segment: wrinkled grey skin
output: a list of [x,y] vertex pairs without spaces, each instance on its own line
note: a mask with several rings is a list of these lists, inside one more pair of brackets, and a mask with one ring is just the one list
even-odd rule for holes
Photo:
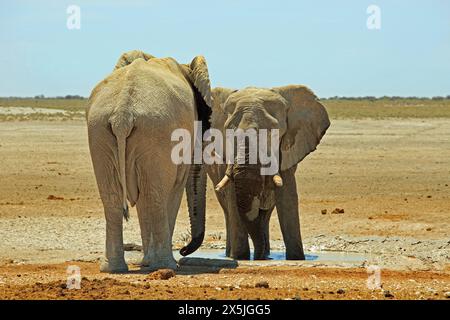
[[194,137],[194,121],[198,119],[208,122],[211,102],[210,83],[206,63],[203,57],[198,56],[188,65],[179,64],[172,58],[157,58],[139,51],[130,51],[121,56],[113,72],[95,87],[90,96],[87,109],[87,122],[90,152],[101,199],[103,203],[106,221],[106,258],[101,267],[102,272],[124,272],[128,270],[124,255],[122,228],[123,218],[128,218],[127,199],[132,206],[136,205],[140,225],[144,257],[142,261],[142,266],[149,269],[168,268],[177,268],[172,252],[172,236],[178,211],[185,186],[187,193],[191,223],[192,242],[184,249],[186,254],[196,250],[203,240],[204,232],[206,173],[202,165],[174,164],[171,158],[171,151],[176,142],[171,142],[171,135],[174,130],[184,128]]
[[248,236],[249,234],[255,247],[254,259],[265,259],[270,255],[269,232],[269,222],[272,211],[276,206],[286,250],[286,259],[301,260],[305,259],[300,231],[298,199],[295,177],[296,166],[306,155],[315,150],[330,124],[326,110],[316,97],[308,88],[297,84],[283,87],[269,89],[259,88],[247,88],[240,90],[217,88],[213,89],[213,111],[211,127],[222,131],[239,128],[245,130],[252,128],[256,130],[278,128],[280,133],[280,169],[278,174],[283,180],[283,186],[276,186],[272,176],[260,176],[260,164],[235,164],[211,165],[206,169],[215,186],[227,175],[230,182],[219,191],[216,190],[216,195],[225,215],[227,235],[226,255],[236,259],[250,259]]

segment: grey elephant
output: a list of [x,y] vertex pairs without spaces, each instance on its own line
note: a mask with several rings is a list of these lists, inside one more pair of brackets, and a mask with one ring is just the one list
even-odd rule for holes
[[[290,85],[271,89],[257,88],[247,88],[240,90],[217,88],[213,89],[213,112],[211,120],[211,127],[224,131],[228,129],[256,130],[265,129],[279,129],[279,171],[269,176],[261,176],[260,171],[261,164],[259,160],[254,164],[237,164],[236,160],[227,164],[215,164],[208,166],[208,175],[216,186],[216,195],[225,215],[227,237],[226,244],[226,255],[236,259],[249,259],[250,255],[248,236],[249,234],[254,244],[254,259],[266,259],[270,253],[269,234],[269,221],[272,211],[276,206],[286,250],[286,259],[301,260],[305,259],[300,231],[298,197],[295,175],[297,164],[311,152],[315,150],[330,124],[326,110],[309,88],[299,85]],[[249,151],[245,149],[246,157]]]
[[171,135],[174,130],[182,128],[194,136],[194,120],[202,121],[204,130],[208,130],[211,111],[211,94],[210,83],[206,61],[202,56],[195,57],[190,64],[180,64],[172,58],[157,58],[139,51],[132,51],[122,55],[116,65],[115,70],[94,88],[89,99],[87,109],[87,124],[90,151],[99,192],[103,204],[106,221],[106,241],[105,260],[101,267],[102,272],[124,272],[128,270],[124,257],[123,234],[123,218],[128,219],[127,199],[132,206],[136,205],[141,232],[143,251],[142,266],[152,269],[177,267],[172,251],[172,238],[177,215],[185,186],[187,194],[191,224],[192,241],[183,249],[186,254],[196,250],[200,245],[204,236],[206,173],[202,165],[176,164],[171,160],[171,152],[175,142],[171,142]]

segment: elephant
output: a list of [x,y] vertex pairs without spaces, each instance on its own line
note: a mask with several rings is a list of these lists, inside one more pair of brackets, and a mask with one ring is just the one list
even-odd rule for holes
[[[217,163],[207,166],[208,175],[216,187],[215,192],[218,200],[224,212],[226,227],[226,255],[231,258],[246,260],[250,258],[248,236],[250,236],[254,245],[254,260],[267,259],[270,253],[269,234],[269,222],[272,211],[276,206],[286,251],[286,260],[305,260],[300,230],[298,194],[295,175],[298,163],[310,153],[314,151],[330,125],[330,121],[326,109],[310,89],[302,85],[290,85],[271,89],[250,87],[240,90],[221,88],[214,88],[212,92],[213,108],[210,126],[223,132],[227,129],[240,129],[244,130],[279,129],[279,157],[278,172],[270,175],[260,175],[261,163],[258,158],[256,163],[250,164],[246,161],[238,165],[236,161]],[[248,144],[244,152],[248,156]]]
[[202,56],[196,56],[190,64],[180,64],[172,58],[158,58],[137,50],[122,54],[113,71],[93,89],[89,99],[86,112],[89,146],[95,176],[106,219],[106,239],[105,258],[99,270],[103,272],[126,272],[128,267],[124,257],[123,232],[123,219],[129,220],[128,202],[137,209],[142,241],[143,258],[141,264],[142,268],[151,269],[167,268],[174,269],[178,266],[172,252],[172,238],[176,219],[184,190],[186,189],[191,227],[192,240],[183,250],[187,254],[196,250],[203,241],[204,234],[205,212],[206,170],[202,164],[174,163],[171,158],[171,152],[175,143],[171,139],[172,131],[183,128],[193,135],[195,121],[201,121],[203,130],[209,129],[211,110],[211,89],[206,59]]

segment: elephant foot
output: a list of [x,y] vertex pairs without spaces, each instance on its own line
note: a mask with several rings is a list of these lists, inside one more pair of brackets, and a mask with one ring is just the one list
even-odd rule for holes
[[229,257],[235,260],[250,260],[250,252],[247,252],[243,253],[231,253]]
[[273,259],[266,255],[262,255],[260,256],[255,256],[253,260],[271,260]]
[[305,260],[305,256],[303,250],[299,251],[293,252],[286,252],[286,260]]
[[100,272],[109,273],[124,273],[128,272],[128,266],[123,258],[120,258],[116,259],[108,259],[103,262],[100,267]]
[[144,258],[141,263],[141,270],[144,271],[153,271],[161,269],[169,269],[176,270],[178,267],[176,260],[172,258],[168,259],[160,260],[152,259],[151,261],[148,259]]
[[256,252],[255,250],[254,256],[254,260],[268,260],[270,259],[268,254],[266,253],[268,252]]

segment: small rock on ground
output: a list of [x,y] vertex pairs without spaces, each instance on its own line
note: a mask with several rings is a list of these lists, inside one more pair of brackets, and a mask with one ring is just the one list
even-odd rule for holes
[[384,297],[389,298],[393,298],[394,296],[390,291],[386,290],[385,292],[384,290]]
[[269,288],[269,283],[266,281],[260,281],[255,284],[255,288]]
[[153,272],[149,274],[149,278],[153,280],[167,280],[173,277],[175,277],[175,273],[174,270],[170,269],[160,269],[158,270]]

